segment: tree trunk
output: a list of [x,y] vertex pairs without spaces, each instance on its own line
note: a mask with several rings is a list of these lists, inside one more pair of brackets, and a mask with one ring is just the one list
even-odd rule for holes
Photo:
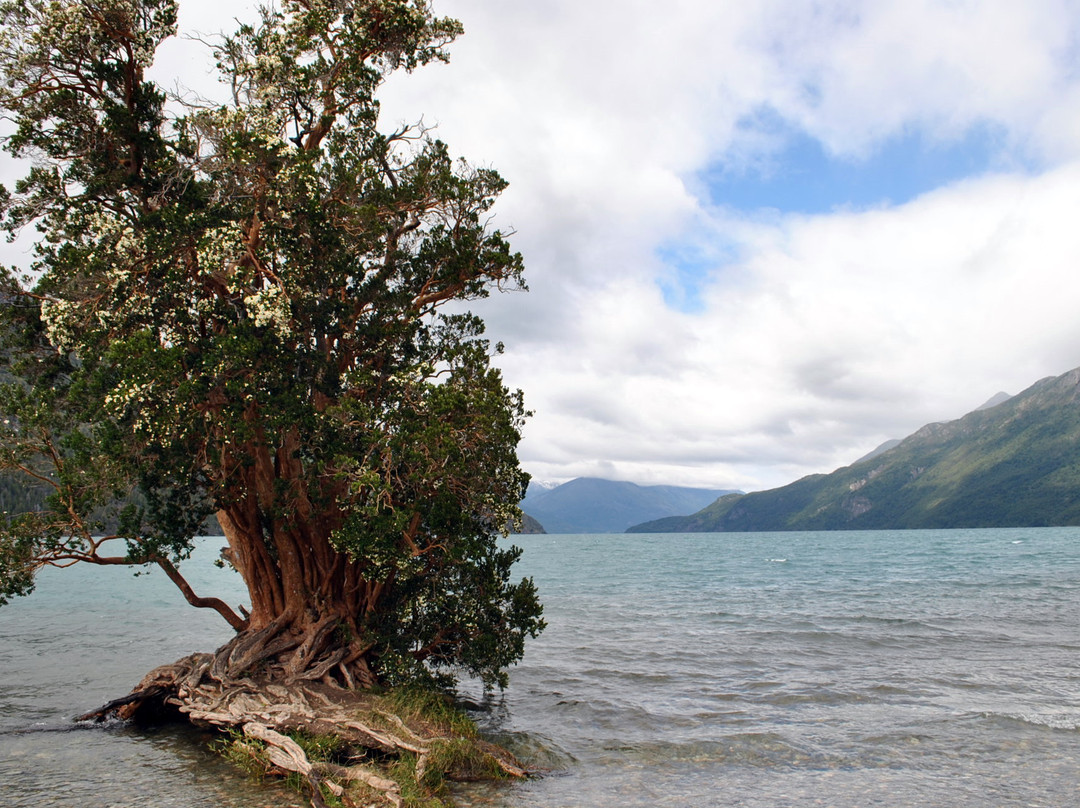
[[313,507],[305,484],[298,429],[291,427],[269,439],[256,405],[252,404],[245,415],[253,434],[250,441],[225,453],[221,470],[226,489],[243,493],[216,514],[229,545],[226,557],[247,584],[251,607],[244,625],[235,638],[218,651],[214,668],[221,677],[242,677],[257,666],[274,681],[320,680],[349,687],[369,687],[377,683],[367,657],[370,647],[360,643],[362,616],[375,610],[377,604],[364,601],[376,589],[366,585],[360,564],[334,549],[329,538],[342,519],[334,503],[340,493],[330,481],[320,493],[320,510]]
[[329,538],[310,523],[292,519],[266,526],[258,508],[219,510],[218,518],[229,544],[228,559],[246,581],[252,605],[246,626],[216,654],[215,671],[220,677],[236,679],[250,674],[255,667],[268,679],[290,683],[306,679],[349,687],[369,687],[377,683],[367,658],[372,646],[361,643],[362,629],[357,619],[375,607],[362,599],[374,588],[364,586],[357,562],[351,562],[330,545]]

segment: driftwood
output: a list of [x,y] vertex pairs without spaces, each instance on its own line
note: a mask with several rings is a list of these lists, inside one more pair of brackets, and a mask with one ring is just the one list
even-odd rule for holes
[[[363,804],[402,806],[401,787],[371,763],[408,754],[415,757],[417,780],[423,778],[438,743],[457,740],[444,731],[421,720],[406,721],[387,708],[381,699],[366,691],[349,690],[328,682],[298,677],[287,684],[248,677],[239,679],[217,678],[214,672],[223,670],[220,654],[196,654],[151,671],[129,695],[119,698],[76,719],[101,721],[112,714],[121,719],[137,719],[169,710],[198,726],[233,731],[262,745],[262,754],[275,771],[297,773],[310,783],[314,808],[325,806],[321,789],[325,788],[348,805],[354,804],[349,795],[352,784],[360,783],[380,802]],[[287,734],[298,732],[337,738],[347,749],[360,751],[347,763],[310,760],[302,747]],[[507,751],[474,737],[471,742],[489,765],[503,776],[518,778],[530,775]],[[454,771],[444,773],[453,780]],[[370,762],[358,762],[362,756]]]

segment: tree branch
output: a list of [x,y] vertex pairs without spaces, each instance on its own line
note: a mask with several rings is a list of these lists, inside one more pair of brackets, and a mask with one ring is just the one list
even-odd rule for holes
[[156,556],[151,560],[158,565],[181,591],[190,605],[200,608],[210,608],[216,611],[238,632],[242,631],[247,628],[247,621],[240,617],[221,599],[213,597],[200,597],[196,595],[190,585],[173,564],[167,559],[161,556]]

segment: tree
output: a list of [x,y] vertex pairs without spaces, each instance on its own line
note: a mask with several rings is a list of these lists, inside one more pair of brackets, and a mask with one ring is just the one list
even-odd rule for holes
[[[528,483],[515,454],[524,412],[521,394],[505,388],[479,321],[458,304],[522,285],[522,261],[490,219],[490,208],[505,184],[496,172],[456,161],[422,124],[381,132],[375,93],[389,72],[439,61],[461,29],[457,21],[434,17],[425,0],[285,0],[213,47],[230,100],[221,104],[170,96],[145,76],[159,44],[176,30],[175,0],[17,0],[1,3],[0,104],[14,127],[5,148],[34,165],[0,203],[9,234],[35,224],[41,234],[29,271],[6,269],[3,303],[6,371],[0,465],[31,477],[51,490],[44,510],[7,517],[0,538],[0,600],[30,592],[37,569],[76,563],[159,565],[192,604],[217,610],[238,633],[214,658],[213,676],[234,679],[255,670],[277,681],[316,680],[353,688],[468,672],[494,686],[544,624],[533,583],[509,577],[518,552],[496,545]],[[216,514],[229,545],[223,555],[248,584],[249,609],[194,593],[178,569],[207,515]]]

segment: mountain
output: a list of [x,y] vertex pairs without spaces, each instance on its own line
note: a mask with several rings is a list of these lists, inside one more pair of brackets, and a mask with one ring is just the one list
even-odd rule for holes
[[811,475],[779,489],[722,497],[697,513],[637,524],[629,532],[696,532],[1040,526],[1080,524],[1080,368],[1058,377],[1045,379],[1012,398],[996,396],[986,405],[953,422],[929,424],[894,446],[829,474]]
[[976,410],[983,410],[992,408],[1010,399],[1010,395],[1004,392],[999,392],[978,408]]
[[521,526],[515,531],[520,534],[543,534],[547,532],[539,521],[527,514],[523,513]]
[[900,444],[902,440],[896,439],[892,439],[883,443],[867,454],[855,461],[856,463],[860,463],[878,456]]
[[531,485],[521,506],[526,513],[540,522],[548,533],[598,533],[621,532],[641,521],[690,512],[701,508],[730,491],[669,486],[640,486],[632,483],[590,478],[579,478],[552,488]]

